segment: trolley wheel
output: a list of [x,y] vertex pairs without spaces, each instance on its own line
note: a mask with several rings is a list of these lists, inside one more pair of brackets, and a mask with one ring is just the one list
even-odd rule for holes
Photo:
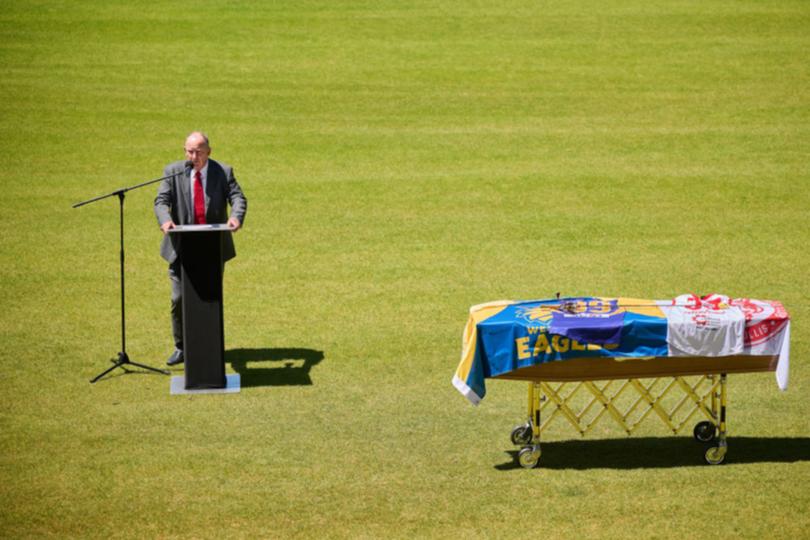
[[694,428],[693,433],[696,440],[702,442],[709,442],[713,441],[716,437],[716,429],[715,425],[711,422],[707,421],[702,421],[697,424]]
[[522,448],[518,455],[518,460],[521,466],[524,468],[530,469],[536,467],[539,461],[541,453],[539,445],[529,446]]
[[724,462],[725,457],[727,449],[724,445],[720,447],[712,447],[707,450],[705,454],[705,459],[708,464],[713,465],[718,465]]
[[532,438],[532,428],[531,424],[527,423],[527,424],[520,425],[514,428],[511,433],[511,441],[514,445],[519,446],[527,445],[531,442]]

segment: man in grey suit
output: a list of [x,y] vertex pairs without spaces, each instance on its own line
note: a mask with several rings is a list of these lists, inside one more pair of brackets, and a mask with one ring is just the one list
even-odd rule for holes
[[[164,236],[160,251],[162,257],[169,262],[169,274],[172,289],[171,304],[172,329],[176,348],[166,363],[171,366],[184,362],[183,349],[182,299],[180,259],[176,243],[178,239],[167,232],[177,225],[201,223],[226,223],[234,232],[242,228],[247,208],[247,201],[233,174],[233,169],[228,165],[209,159],[211,150],[207,136],[200,132],[193,132],[187,138],[185,144],[186,161],[178,161],[165,166],[164,176],[169,177],[160,183],[154,205],[154,211]],[[226,233],[223,243],[223,263],[236,255],[231,233]],[[230,218],[227,211],[228,203],[231,207]]]

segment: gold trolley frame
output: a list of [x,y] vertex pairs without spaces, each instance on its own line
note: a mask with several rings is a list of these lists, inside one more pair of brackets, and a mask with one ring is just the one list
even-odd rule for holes
[[521,448],[517,459],[524,468],[537,467],[541,455],[540,440],[542,434],[557,417],[565,419],[583,436],[589,432],[604,418],[611,418],[630,436],[648,418],[655,415],[676,435],[698,414],[705,418],[694,426],[693,435],[698,441],[712,443],[705,453],[706,462],[713,465],[723,463],[727,453],[727,373],[774,371],[778,360],[777,356],[732,356],[728,357],[658,357],[638,359],[581,358],[522,368],[498,377],[503,379],[529,380],[527,421],[513,429],[510,440]]

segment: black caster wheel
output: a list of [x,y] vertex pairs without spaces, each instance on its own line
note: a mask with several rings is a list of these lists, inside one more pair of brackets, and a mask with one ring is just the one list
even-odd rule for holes
[[511,433],[511,441],[514,445],[519,446],[527,445],[531,442],[532,436],[532,429],[531,425],[527,423],[527,424],[520,425],[514,428]]
[[697,424],[694,428],[693,433],[696,440],[702,442],[709,442],[713,441],[716,437],[716,426],[712,422],[706,421],[702,421]]

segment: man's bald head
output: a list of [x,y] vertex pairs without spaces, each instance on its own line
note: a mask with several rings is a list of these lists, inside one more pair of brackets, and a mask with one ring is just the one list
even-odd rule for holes
[[208,137],[203,132],[195,131],[188,135],[184,147],[186,158],[192,162],[194,169],[198,171],[205,167],[211,152],[211,150]]

